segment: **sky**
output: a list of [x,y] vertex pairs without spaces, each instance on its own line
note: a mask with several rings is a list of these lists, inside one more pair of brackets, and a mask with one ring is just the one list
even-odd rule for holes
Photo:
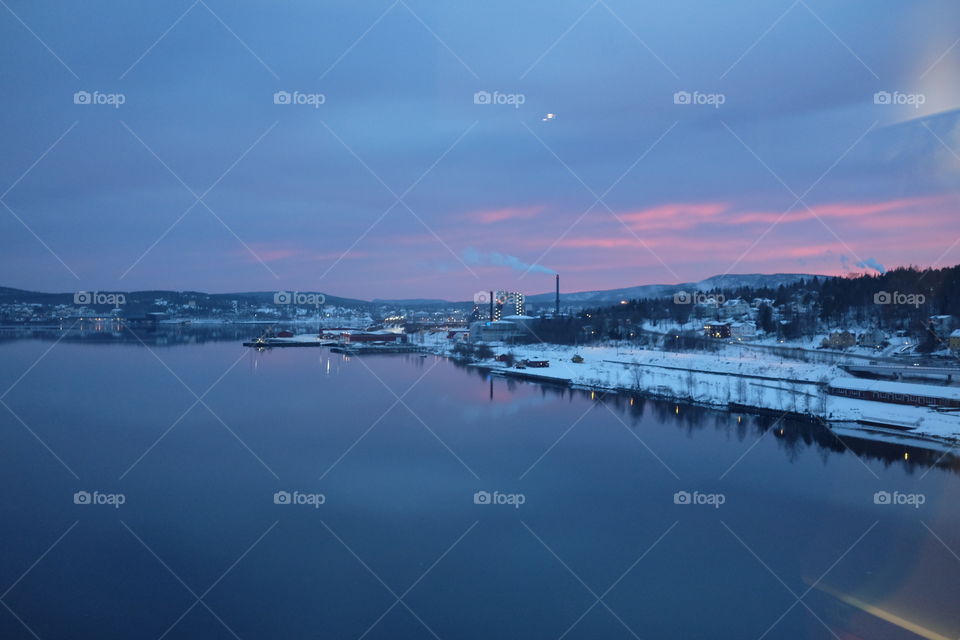
[[944,266],[960,263],[960,5],[953,0],[905,1],[746,0],[716,1],[579,0],[474,2],[409,0],[322,1],[172,0],[155,3],[4,0],[0,3],[0,132],[0,285],[47,291],[165,289],[219,292],[297,290],[360,298],[469,298],[477,290],[550,291],[557,272],[567,292],[695,281],[722,273],[873,273],[901,265]]

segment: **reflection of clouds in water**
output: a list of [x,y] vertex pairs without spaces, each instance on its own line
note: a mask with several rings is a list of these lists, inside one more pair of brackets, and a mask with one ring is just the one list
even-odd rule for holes
[[[501,400],[483,404],[465,404],[459,407],[462,421],[469,424],[512,416],[526,410],[555,403],[556,398],[539,394],[531,394],[526,397],[517,397],[508,390],[501,388],[495,388],[495,394],[511,394],[509,400]],[[439,402],[441,406],[455,407],[458,403],[451,398],[445,397]]]

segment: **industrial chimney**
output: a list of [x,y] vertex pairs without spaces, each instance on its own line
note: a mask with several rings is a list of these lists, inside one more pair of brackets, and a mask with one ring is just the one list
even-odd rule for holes
[[555,310],[555,315],[559,316],[560,312],[560,285],[559,274],[556,274],[556,287]]
[[489,305],[489,320],[492,321],[494,320],[494,292],[490,290]]

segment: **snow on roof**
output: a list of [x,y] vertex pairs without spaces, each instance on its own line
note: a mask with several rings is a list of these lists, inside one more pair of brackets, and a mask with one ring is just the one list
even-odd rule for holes
[[870,391],[952,399],[960,400],[960,387],[948,387],[926,384],[917,384],[847,377],[845,378],[838,378],[830,382],[830,387],[866,391]]
[[505,320],[531,320],[535,319],[534,317],[525,315],[509,315],[504,317]]
[[950,337],[956,337],[960,338],[960,329],[958,329],[951,332]]

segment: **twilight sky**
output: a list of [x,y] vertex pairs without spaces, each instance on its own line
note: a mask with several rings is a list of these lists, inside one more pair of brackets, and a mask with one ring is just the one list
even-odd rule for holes
[[[0,285],[54,291],[163,288],[232,291],[292,289],[364,298],[431,297],[466,300],[477,290],[505,287],[535,294],[552,288],[552,271],[560,271],[566,291],[697,280],[720,273],[795,272],[834,274],[911,264],[943,266],[960,262],[960,5],[954,0],[808,0],[654,1],[650,0],[327,1],[171,0],[150,3],[125,0],[1,0],[0,48],[3,58],[0,113]],[[490,105],[474,94],[495,93]]]

